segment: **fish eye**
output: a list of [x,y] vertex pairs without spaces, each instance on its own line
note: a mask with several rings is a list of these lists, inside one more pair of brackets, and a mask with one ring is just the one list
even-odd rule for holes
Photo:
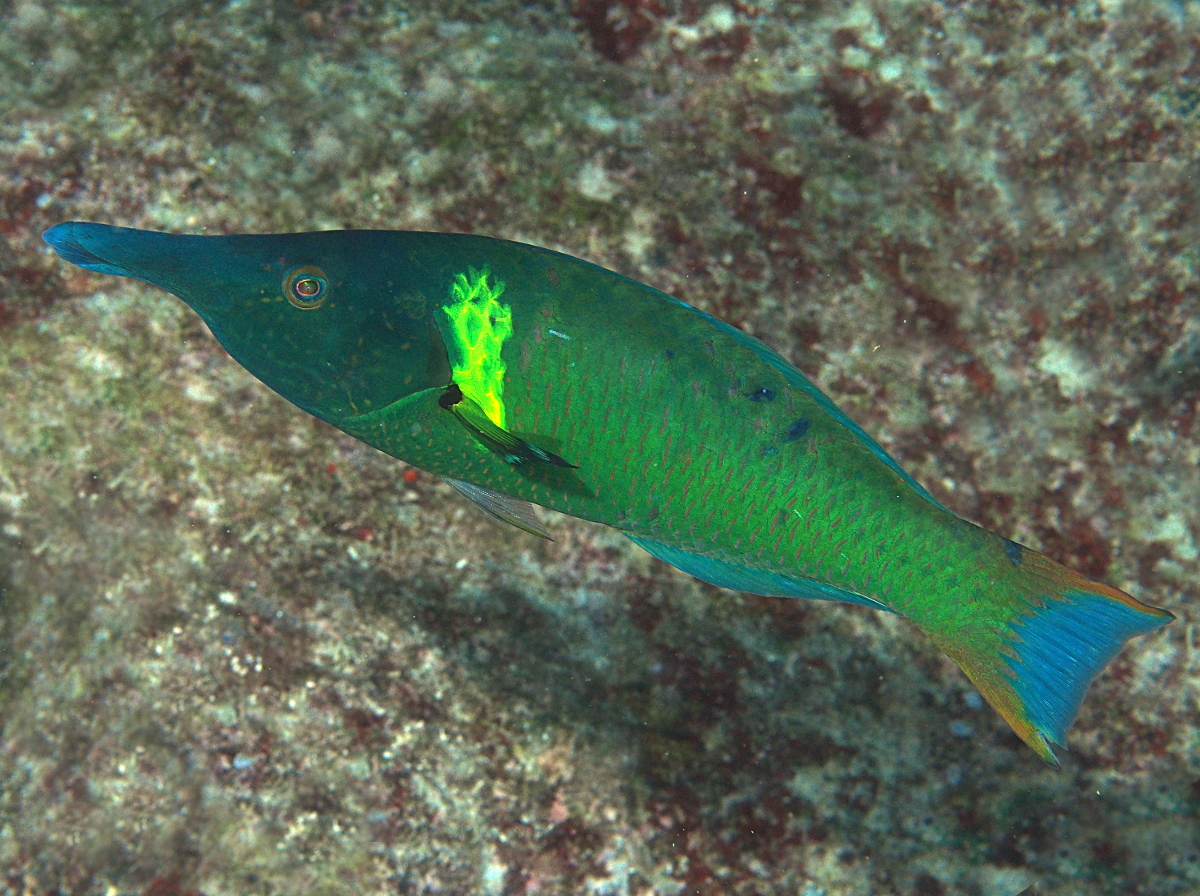
[[284,280],[283,291],[289,302],[298,309],[305,310],[315,309],[323,303],[329,292],[328,281],[323,271],[316,266],[306,265],[292,271]]

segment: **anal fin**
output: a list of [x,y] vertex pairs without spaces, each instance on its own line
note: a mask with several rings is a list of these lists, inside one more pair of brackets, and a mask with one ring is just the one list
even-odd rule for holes
[[716,586],[759,595],[824,600],[861,604],[877,609],[891,611],[889,607],[870,598],[810,580],[778,574],[707,557],[626,533],[629,539],[659,559],[693,576]]

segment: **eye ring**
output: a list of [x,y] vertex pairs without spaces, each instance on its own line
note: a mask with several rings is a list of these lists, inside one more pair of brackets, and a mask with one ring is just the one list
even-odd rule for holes
[[289,273],[283,282],[283,292],[290,304],[301,310],[312,310],[321,306],[329,294],[329,285],[327,277],[319,267],[308,265],[297,268]]

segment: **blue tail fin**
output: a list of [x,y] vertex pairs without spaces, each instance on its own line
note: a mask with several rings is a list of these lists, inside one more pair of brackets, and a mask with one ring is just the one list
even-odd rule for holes
[[1031,550],[1022,550],[1020,564],[1030,572],[1033,590],[1026,596],[1026,605],[1014,620],[999,652],[974,644],[942,644],[995,709],[1006,719],[1019,736],[1047,762],[1058,764],[1050,745],[1064,745],[1066,731],[1076,716],[1087,689],[1094,677],[1113,659],[1131,637],[1156,630],[1174,618],[1171,613],[1145,605],[1121,591],[1082,576]]

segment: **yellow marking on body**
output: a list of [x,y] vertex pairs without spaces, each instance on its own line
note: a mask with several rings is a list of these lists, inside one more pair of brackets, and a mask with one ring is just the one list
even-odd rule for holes
[[504,282],[497,280],[489,286],[489,273],[486,267],[479,271],[469,267],[467,275],[459,272],[451,286],[451,303],[442,308],[448,319],[459,357],[452,363],[453,379],[464,395],[473,399],[493,423],[502,428],[505,424],[505,408],[503,402],[503,379],[506,367],[501,357],[502,344],[513,334],[511,307],[500,303],[499,299],[504,290]]

